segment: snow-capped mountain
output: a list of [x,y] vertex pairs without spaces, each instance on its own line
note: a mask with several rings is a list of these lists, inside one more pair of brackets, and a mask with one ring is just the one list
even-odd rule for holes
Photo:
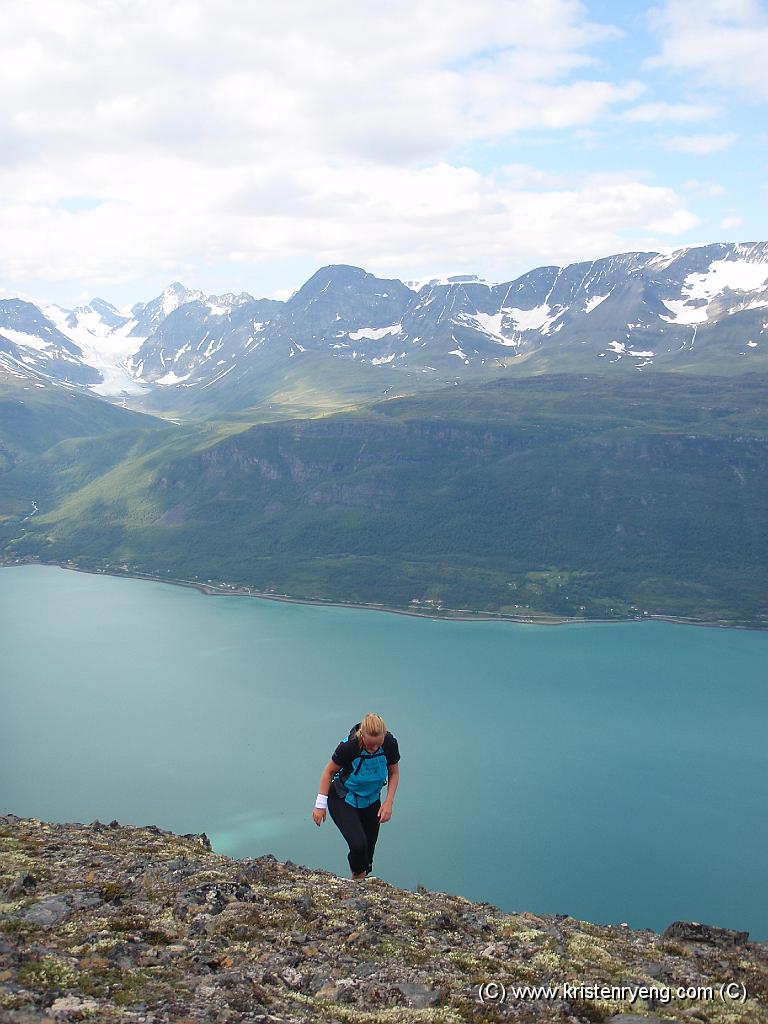
[[181,306],[190,302],[199,301],[205,301],[205,295],[200,291],[188,289],[178,282],[174,282],[159,296],[147,303],[137,303],[131,309],[131,317],[133,321],[132,334],[144,338],[149,337],[162,323],[165,319]]
[[197,398],[240,394],[245,402],[256,382],[301,360],[320,355],[342,368],[347,364],[418,374],[442,382],[512,371],[530,372],[704,368],[711,372],[737,373],[764,365],[768,349],[768,242],[689,247],[670,254],[626,253],[564,267],[539,267],[510,282],[494,285],[467,274],[415,283],[381,279],[356,267],[337,265],[319,269],[287,302],[234,294],[208,296],[175,283],[148,303],[134,305],[128,316],[100,298],[72,311],[53,306],[42,309],[20,300],[0,301],[0,365],[14,373],[89,388],[111,398],[143,392],[153,402],[161,395],[178,408]]
[[135,363],[142,378],[166,384],[192,381],[187,386],[212,384],[237,366],[266,358],[290,359],[305,352],[319,351],[345,355],[344,349],[354,349],[358,326],[362,323],[373,325],[363,329],[363,338],[372,332],[389,332],[393,317],[400,317],[415,295],[398,280],[384,281],[355,267],[335,266],[321,269],[286,302],[263,299],[258,301],[247,295],[211,297],[204,301],[189,302],[171,314],[136,354]]
[[59,331],[69,337],[77,346],[82,355],[83,362],[98,372],[98,382],[90,386],[92,390],[106,397],[141,393],[144,389],[129,366],[130,357],[143,339],[131,335],[136,321],[123,314],[105,300],[93,298],[88,305],[78,307],[70,311],[54,305],[46,307],[42,310],[50,322],[54,323]]
[[411,364],[447,367],[449,356],[470,369],[508,367],[528,361],[544,360],[551,369],[595,368],[598,360],[610,365],[623,361],[638,369],[651,365],[662,369],[689,362],[694,343],[709,359],[740,360],[768,342],[768,242],[750,246],[716,245],[679,251],[666,257],[653,253],[629,253],[567,267],[541,267],[508,284],[450,283],[424,286],[402,319],[401,332],[393,336],[385,356]]
[[99,383],[100,375],[97,369],[87,363],[84,353],[71,337],[64,333],[34,304],[18,299],[0,300],[0,364],[15,373],[35,379],[51,379],[65,384],[91,386]]
[[196,297],[185,301],[164,318],[137,350],[132,361],[133,370],[141,380],[164,386],[182,383],[191,379],[201,386],[212,383],[233,368],[239,358],[243,357],[257,338],[263,324],[283,304],[274,300],[256,300],[246,293],[204,297],[195,292]]

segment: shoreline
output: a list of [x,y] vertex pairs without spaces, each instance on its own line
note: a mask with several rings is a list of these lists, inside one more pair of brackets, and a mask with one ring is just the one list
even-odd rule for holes
[[477,622],[504,622],[522,625],[545,626],[559,626],[593,624],[622,624],[651,621],[710,628],[765,632],[768,626],[748,625],[726,622],[704,622],[681,617],[653,614],[637,617],[615,619],[551,616],[546,617],[516,616],[486,612],[472,612],[464,609],[455,611],[447,610],[441,613],[391,607],[380,604],[301,598],[252,590],[232,585],[219,585],[179,579],[132,571],[116,571],[105,569],[89,569],[56,561],[48,562],[35,558],[27,560],[0,561],[0,568],[28,565],[42,565],[99,576],[155,582],[196,590],[205,596],[245,597],[291,604],[380,612],[436,621]]

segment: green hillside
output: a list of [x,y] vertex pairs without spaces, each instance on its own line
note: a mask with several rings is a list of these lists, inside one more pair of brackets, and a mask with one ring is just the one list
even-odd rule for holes
[[50,384],[43,386],[6,374],[0,374],[0,545],[17,535],[19,525],[37,505],[38,514],[54,507],[68,495],[78,491],[90,481],[101,477],[110,467],[124,462],[136,451],[155,448],[161,440],[174,434],[178,428],[161,420],[119,408],[88,394]]
[[50,384],[44,385],[12,375],[0,369],[0,472],[15,464],[17,457],[43,453],[58,441],[75,437],[100,436],[131,429],[163,430],[163,422],[116,406],[84,392]]
[[243,423],[266,422],[282,419],[326,415],[367,405],[382,398],[444,388],[449,381],[416,371],[342,360],[326,353],[306,352],[300,360],[278,361],[261,365],[258,378],[249,377],[240,382],[226,378],[209,389],[168,388],[132,399],[138,410],[183,419],[186,423],[225,419]]
[[122,431],[105,443],[61,441],[26,468],[25,486],[33,470],[56,479],[51,506],[5,533],[5,557],[35,556],[93,566],[128,564],[134,570],[178,578],[223,581],[298,597],[381,603],[393,607],[464,609],[506,613],[622,617],[646,614],[678,615],[704,621],[768,624],[768,382],[763,376],[736,380],[660,375],[634,378],[544,377],[455,388],[375,404],[367,409],[328,417],[261,424],[236,433],[233,424],[194,429],[143,427],[131,438]]

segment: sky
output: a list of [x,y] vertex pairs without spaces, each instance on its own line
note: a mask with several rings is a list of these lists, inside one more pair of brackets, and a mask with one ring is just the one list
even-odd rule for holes
[[474,0],[472,5],[441,0],[279,0],[35,0],[3,0],[0,71],[0,294],[74,306],[98,295],[122,307],[154,297],[175,279],[213,295],[231,291],[285,299],[322,265],[348,262],[383,277],[410,279],[463,272],[501,283],[542,264],[565,264],[631,250],[662,250],[717,241],[768,241],[768,3],[757,0]]

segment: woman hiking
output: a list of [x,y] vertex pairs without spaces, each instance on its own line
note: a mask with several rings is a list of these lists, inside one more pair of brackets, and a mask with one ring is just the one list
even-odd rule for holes
[[[374,851],[381,822],[390,821],[395,792],[398,784],[400,755],[397,740],[387,729],[383,719],[377,714],[369,713],[351,729],[348,737],[340,742],[321,775],[316,803],[311,816],[319,827],[326,818],[326,808],[349,846],[348,860],[353,879],[362,879],[372,872]],[[388,789],[387,796],[382,804],[379,793],[386,782]]]

